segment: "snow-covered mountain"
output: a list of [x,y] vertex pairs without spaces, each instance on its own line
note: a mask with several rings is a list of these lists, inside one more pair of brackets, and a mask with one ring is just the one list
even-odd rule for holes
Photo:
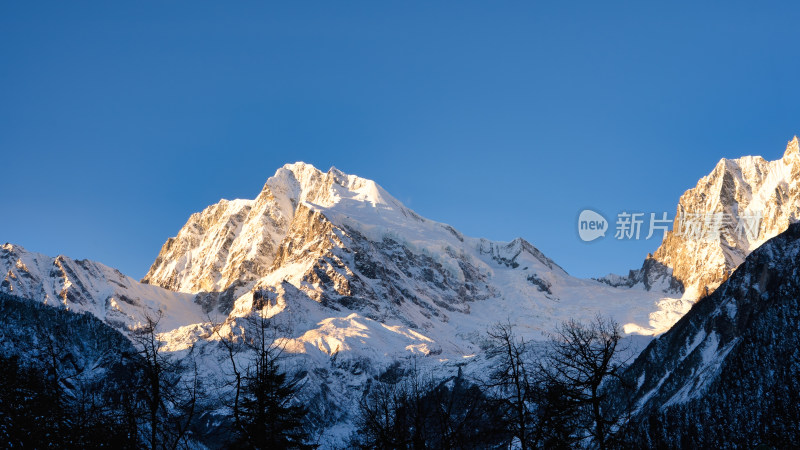
[[96,262],[85,260],[74,260],[65,256],[52,257],[29,251],[20,246],[7,243],[0,247],[0,273],[3,277],[0,287],[0,291],[20,297],[38,300],[47,305],[77,312],[88,312],[120,330],[126,330],[130,326],[141,321],[147,315],[155,317],[160,310],[162,314],[162,328],[171,329],[205,320],[202,309],[195,303],[195,295],[177,293],[154,286],[144,285],[112,268]]
[[722,159],[710,174],[700,179],[695,187],[686,191],[680,198],[673,227],[655,252],[647,257],[640,269],[633,270],[625,277],[610,275],[600,280],[614,286],[636,286],[651,290],[659,290],[681,298],[662,301],[653,316],[654,322],[670,325],[684,315],[696,300],[714,291],[744,260],[747,255],[768,240],[785,230],[800,217],[800,148],[796,136],[788,143],[782,159],[767,161],[759,156],[747,156],[732,160]]
[[[680,198],[673,230],[668,232],[663,243],[653,255],[654,260],[672,269],[672,274],[683,286],[685,291],[696,297],[706,295],[716,289],[744,259],[748,254],[768,240],[785,230],[800,217],[800,148],[795,136],[788,144],[782,158],[774,161],[767,161],[759,156],[747,156],[732,160],[722,159],[710,174],[700,179],[696,187],[687,191]],[[710,214],[722,212],[719,236],[714,240],[694,239],[686,234],[685,224],[680,223],[681,217],[686,217],[690,214]],[[754,217],[756,226],[752,234],[738,227],[741,221],[724,218]]]
[[645,447],[670,447],[680,444],[687,447],[719,447],[723,442],[732,447],[754,447],[761,442],[769,442],[778,448],[796,446],[800,416],[797,406],[800,399],[800,303],[800,224],[793,224],[787,230],[754,251],[713,294],[697,302],[691,311],[641,353],[625,374],[634,390],[623,390],[624,404],[630,401],[637,413],[631,431],[639,433]]
[[62,257],[49,258],[6,243],[0,254],[0,269],[5,275],[0,291],[93,314],[123,331],[149,312],[162,311],[161,335],[166,350],[178,351],[200,345],[201,372],[214,379],[226,361],[209,323],[209,318],[231,329],[248,317],[260,315],[271,319],[290,357],[287,363],[305,374],[303,399],[316,413],[321,426],[343,443],[353,419],[352,413],[364,385],[407,358],[420,358],[420,364],[442,375],[460,368],[478,373],[491,363],[481,357],[488,328],[499,322],[515,322],[519,335],[538,340],[564,319],[588,320],[600,312],[623,324],[627,333],[650,335],[664,332],[687,311],[696,298],[675,298],[681,287],[713,286],[735,267],[751,249],[796,218],[799,157],[796,138],[782,160],[770,163],[751,157],[721,162],[715,171],[682,197],[679,211],[765,211],[761,230],[754,239],[731,241],[729,232],[717,243],[695,243],[670,232],[661,248],[631,277],[599,281],[574,278],[523,238],[504,243],[464,236],[451,226],[423,218],[394,198],[376,183],[332,168],[325,173],[304,162],[286,165],[269,178],[255,200],[223,200],[190,217],[185,226],[166,243],[141,284],[101,264]]
[[163,311],[165,318],[160,324],[165,350],[178,351],[198,344],[205,379],[219,378],[226,359],[209,327],[208,316],[232,329],[249,316],[264,315],[272,320],[291,357],[285,364],[305,373],[303,400],[314,408],[319,423],[341,443],[348,436],[359,396],[365,384],[406,358],[422,358],[419,364],[444,375],[471,360],[477,362],[464,370],[479,371],[488,363],[480,358],[488,329],[498,322],[513,321],[527,338],[540,339],[563,319],[587,319],[598,313],[610,315],[634,331],[646,334],[659,330],[647,322],[664,293],[617,288],[596,281],[574,278],[523,238],[504,243],[464,236],[452,227],[420,217],[372,181],[331,169],[325,172],[300,162],[279,169],[255,200],[222,201],[191,217],[175,238],[169,239],[141,284],[101,264],[61,257],[49,258],[9,244],[4,246],[0,266],[6,280],[0,290],[78,311],[88,311],[122,329],[139,320],[145,311]]
[[255,200],[222,201],[192,216],[176,237],[168,239],[143,282],[191,293],[235,291],[236,305],[218,304],[218,312],[240,314],[250,310],[254,297],[266,296],[279,305],[285,304],[285,291],[308,297],[332,314],[353,312],[382,323],[396,323],[424,333],[453,337],[481,334],[489,322],[513,318],[533,331],[549,330],[555,321],[602,312],[614,315],[620,322],[641,325],[644,332],[649,329],[647,317],[663,294],[615,289],[595,281],[574,278],[523,238],[505,244],[465,236],[450,226],[425,219],[403,205],[373,181],[345,174],[334,168],[325,173],[306,163],[284,165],[266,184]]
[[[473,360],[464,370],[480,372],[488,362],[480,358],[490,326],[511,320],[525,338],[541,340],[559,322],[573,318],[588,319],[599,313],[612,316],[633,333],[652,334],[664,328],[649,321],[663,292],[616,288],[600,282],[572,277],[523,238],[503,243],[465,236],[448,225],[425,219],[403,205],[373,181],[345,174],[334,168],[325,173],[304,162],[283,166],[266,184],[255,200],[224,200],[192,216],[176,237],[168,239],[143,282],[196,294],[204,309],[231,326],[257,313],[269,317],[281,331],[286,349],[293,357],[290,363],[307,371],[305,401],[326,414],[318,419],[335,428],[351,422],[362,387],[406,358],[422,358],[419,364],[439,374],[446,374]],[[197,342],[213,347],[213,338],[205,324],[164,333],[170,350],[179,350]],[[206,367],[217,367],[222,361],[212,355]],[[232,301],[213,301],[224,296]]]

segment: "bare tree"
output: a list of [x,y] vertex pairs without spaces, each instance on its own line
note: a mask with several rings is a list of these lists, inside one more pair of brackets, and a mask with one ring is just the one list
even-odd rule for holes
[[[283,348],[270,321],[258,311],[245,320],[246,326],[241,336],[237,336],[233,331],[223,334],[217,329],[222,345],[226,348],[231,367],[232,379],[230,386],[233,391],[233,400],[231,406],[238,446],[253,448],[303,448],[308,437],[305,427],[306,408],[296,401],[296,395],[300,387],[300,379],[295,376],[290,379],[287,374],[280,369],[278,362],[282,355]],[[237,361],[240,350],[245,350],[247,358],[243,368]]]
[[493,448],[508,439],[500,423],[500,414],[496,413],[493,402],[481,392],[481,387],[468,381],[459,369],[458,375],[444,379],[435,379],[430,373],[420,370],[415,357],[399,377],[388,377],[383,381],[369,381],[360,404],[358,437],[354,439],[353,445],[365,448],[452,449]]
[[487,385],[491,390],[498,401],[503,413],[504,421],[511,435],[519,440],[520,447],[524,450],[532,446],[533,429],[537,420],[533,409],[537,406],[533,403],[535,384],[531,370],[534,366],[529,363],[530,353],[529,343],[515,335],[512,324],[508,322],[495,325],[488,333],[491,343],[487,353],[495,365],[494,369],[489,375]]
[[447,433],[440,435],[441,426],[437,426],[437,406],[434,395],[438,383],[428,374],[422,374],[415,357],[407,370],[403,371],[402,378],[391,382],[378,382],[369,384],[360,406],[359,429],[361,436],[360,444],[366,448],[408,448],[419,449],[430,448],[435,442],[437,447],[444,447],[441,443]]
[[242,348],[242,337],[237,337],[233,327],[233,321],[227,331],[223,333],[225,322],[214,322],[209,318],[213,332],[219,339],[219,343],[223,346],[229,362],[230,372],[226,374],[227,381],[224,383],[224,387],[230,389],[232,393],[230,401],[226,400],[226,405],[231,409],[233,417],[233,432],[235,433],[242,429],[242,425],[240,415],[240,401],[242,393],[242,384],[243,376],[242,369],[237,360]]
[[358,421],[360,440],[359,444],[365,448],[404,448],[409,445],[408,430],[402,417],[402,410],[406,395],[402,385],[397,383],[393,384],[377,382],[368,387],[360,403],[360,413]]
[[[139,352],[137,361],[143,377],[141,392],[146,405],[150,449],[161,448],[172,449],[187,445],[187,435],[194,416],[200,393],[200,387],[197,367],[192,361],[190,367],[184,362],[162,351],[162,345],[158,335],[158,325],[162,315],[160,310],[156,316],[145,314],[144,323],[132,331],[132,339]],[[191,359],[192,348],[186,358]]]
[[496,446],[507,438],[501,421],[502,416],[494,407],[494,402],[482,391],[481,387],[465,377],[459,366],[458,375],[435,384],[425,399],[427,408],[431,410],[431,425],[428,429],[433,438],[428,440],[434,445],[430,447],[444,449],[491,448]]
[[583,417],[581,428],[583,437],[590,437],[601,450],[607,447],[622,417],[607,405],[607,394],[603,389],[605,384],[611,380],[621,380],[620,376],[625,362],[619,360],[621,334],[620,326],[612,320],[598,315],[589,323],[583,323],[572,320],[563,323],[552,337],[542,371],[550,385],[556,389],[561,397],[568,402],[568,406],[580,412]]

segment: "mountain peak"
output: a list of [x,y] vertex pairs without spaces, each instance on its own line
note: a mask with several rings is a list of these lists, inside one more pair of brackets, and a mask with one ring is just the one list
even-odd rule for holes
[[786,159],[792,157],[797,157],[800,153],[800,144],[798,141],[798,137],[795,135],[792,140],[788,142],[783,158]]
[[[514,282],[538,292],[534,282],[545,285],[535,273],[554,271],[557,277],[568,276],[565,271],[521,237],[508,243],[466,237],[448,225],[425,219],[403,205],[374,181],[345,173],[334,167],[324,173],[310,164],[298,162],[283,166],[266,183],[256,199],[239,203],[223,201],[191,216],[177,236],[167,241],[143,281],[186,293],[217,292],[234,299],[256,284],[265,285],[282,280],[293,282],[301,289],[311,289],[312,296],[333,295],[320,287],[329,280],[341,282],[334,290],[339,295],[356,292],[359,285],[367,285],[375,277],[426,277],[440,290],[448,291],[447,299],[459,298],[457,310],[465,298],[491,297],[497,293],[485,283],[499,264],[507,270],[520,269],[512,275],[501,275],[522,279]],[[365,267],[363,262],[377,255],[391,254],[390,260],[398,259],[398,269],[390,276],[385,260]],[[342,263],[329,274],[320,275],[322,268],[331,262],[331,258]],[[343,263],[354,254],[358,254],[358,260],[349,265]],[[368,288],[362,294],[375,299],[376,294]],[[460,294],[455,283],[467,283]],[[396,292],[411,292],[408,287],[399,286]]]
[[[297,172],[306,170],[315,171],[320,171],[313,164],[302,162],[304,161],[298,161],[294,163],[289,163],[285,164],[282,168],[293,172]],[[278,169],[279,172],[282,169]]]
[[[683,286],[684,296],[687,301],[693,301],[715,290],[745,258],[748,254],[767,240],[784,231],[800,212],[800,145],[796,136],[788,142],[783,159],[768,161],[760,157],[746,156],[735,159],[721,159],[710,174],[701,178],[695,187],[686,191],[681,197],[676,215],[675,227],[667,235],[653,257],[657,263],[672,271],[671,276]],[[721,214],[723,223],[704,222],[699,226],[710,233],[696,236],[679,232],[681,214],[698,215]]]

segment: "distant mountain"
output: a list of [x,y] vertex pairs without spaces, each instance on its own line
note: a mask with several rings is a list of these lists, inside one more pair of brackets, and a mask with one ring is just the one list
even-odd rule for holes
[[713,294],[697,302],[691,310],[666,333],[650,344],[627,370],[625,376],[635,390],[625,391],[620,404],[633,404],[636,415],[626,431],[637,447],[754,447],[763,442],[779,448],[793,447],[800,438],[800,306],[800,224],[792,224],[787,230],[754,251]]
[[52,257],[29,251],[20,246],[7,243],[0,247],[0,291],[23,298],[33,299],[54,307],[67,309],[74,312],[88,312],[121,331],[142,320],[146,314],[156,315],[159,310],[163,313],[162,326],[170,329],[204,321],[204,315],[201,307],[195,303],[195,295],[177,293],[154,286],[144,285],[112,268],[96,262],[85,260],[74,260],[65,256]]
[[680,198],[673,227],[655,252],[647,257],[640,269],[633,270],[626,276],[610,275],[599,279],[611,285],[621,287],[638,287],[665,292],[672,297],[682,297],[664,301],[659,304],[659,311],[652,316],[655,323],[670,325],[686,313],[696,300],[714,291],[744,260],[747,255],[769,239],[779,234],[800,218],[800,147],[795,136],[788,144],[782,159],[767,161],[759,156],[747,156],[732,160],[722,159],[710,174],[700,179],[696,187],[686,191]]
[[68,390],[76,385],[76,379],[87,381],[98,382],[118,365],[125,364],[123,354],[127,354],[129,358],[137,353],[133,345],[125,336],[90,313],[78,313],[59,308],[52,308],[30,299],[21,298],[0,292],[0,315],[3,319],[1,330],[0,348],[3,358],[16,357],[24,360],[49,363],[52,361],[52,349],[48,345],[54,346],[57,351],[55,362],[56,369],[63,374],[62,381]]

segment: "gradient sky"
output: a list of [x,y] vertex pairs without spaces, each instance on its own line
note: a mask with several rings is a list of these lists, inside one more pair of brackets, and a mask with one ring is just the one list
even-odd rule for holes
[[675,213],[678,197],[722,159],[757,153],[771,160],[781,156],[787,141],[800,130],[800,32],[800,4],[749,2],[627,2],[169,2],[0,2],[0,166],[2,193],[0,238],[35,251],[100,261],[137,278],[144,275],[166,238],[174,236],[190,214],[224,198],[255,198],[266,179],[283,164],[303,160],[327,171],[330,166],[374,180],[423,216],[452,225],[468,235],[506,241],[522,235],[575,276],[594,276],[636,268],[658,241],[619,242],[608,238],[588,245],[578,240],[576,218],[584,206],[603,212],[611,221],[620,210]]

